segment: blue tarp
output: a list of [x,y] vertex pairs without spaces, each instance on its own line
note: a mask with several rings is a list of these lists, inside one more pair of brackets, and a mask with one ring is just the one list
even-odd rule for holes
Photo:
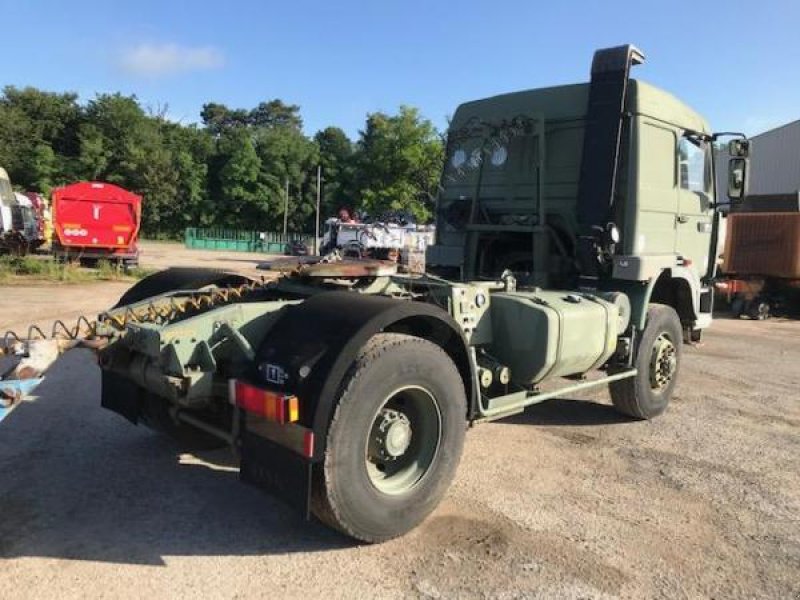
[[[18,392],[21,398],[23,398],[32,392],[35,387],[39,385],[44,378],[31,378],[33,379],[17,380],[4,380],[0,381],[0,390],[10,389],[14,392]],[[15,408],[22,402],[19,400],[9,407],[5,408],[0,406],[0,423]]]

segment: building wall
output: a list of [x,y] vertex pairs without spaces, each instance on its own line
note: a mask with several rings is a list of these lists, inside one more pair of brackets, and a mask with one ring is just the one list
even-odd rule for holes
[[[800,120],[798,120],[760,134],[751,138],[750,175],[749,194],[785,194],[800,191]],[[724,150],[717,155],[717,185],[722,195],[727,188],[727,169],[728,155]]]

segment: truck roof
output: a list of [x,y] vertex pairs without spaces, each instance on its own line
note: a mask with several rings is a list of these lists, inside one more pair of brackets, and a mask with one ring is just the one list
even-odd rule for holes
[[113,184],[102,182],[80,182],[58,188],[53,191],[52,195],[54,202],[66,198],[91,202],[94,201],[110,203],[133,204],[137,205],[141,203],[141,197],[131,192]]
[[[491,120],[523,115],[543,114],[546,121],[580,119],[585,118],[588,101],[589,83],[580,83],[519,91],[490,97],[464,103],[458,107],[452,119],[451,128],[461,127],[471,118],[479,117],[485,120]],[[702,116],[672,94],[657,87],[631,78],[628,99],[628,111],[651,116],[683,128],[710,133],[709,125]]]
[[14,192],[15,200],[17,205],[19,206],[32,208],[32,202],[25,194],[18,192]]

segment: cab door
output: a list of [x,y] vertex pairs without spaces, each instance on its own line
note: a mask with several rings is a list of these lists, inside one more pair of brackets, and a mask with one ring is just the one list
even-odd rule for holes
[[686,260],[701,279],[707,273],[713,218],[713,181],[711,169],[711,144],[707,141],[700,139],[696,135],[686,133],[679,139],[677,151],[678,173],[678,210],[676,216],[676,239],[675,252]]
[[675,218],[678,208],[678,198],[676,186],[675,150],[678,144],[679,130],[655,120],[644,117],[638,123],[638,142],[636,170],[637,192],[637,201],[635,207],[635,215],[628,214],[626,218],[629,222],[636,223],[635,230],[627,232],[626,252],[635,255],[670,255],[675,252],[676,238],[676,225]]

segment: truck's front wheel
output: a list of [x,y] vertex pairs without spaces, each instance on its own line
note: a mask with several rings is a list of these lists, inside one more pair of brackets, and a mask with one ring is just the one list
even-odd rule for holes
[[666,408],[672,395],[676,383],[682,352],[682,327],[678,315],[672,307],[660,304],[651,304],[648,309],[645,327],[638,344],[634,365],[638,371],[636,376],[610,383],[611,397],[615,408],[621,413],[640,419],[650,419],[662,413]]
[[463,382],[455,365],[441,348],[424,339],[398,334],[378,334],[366,345],[346,376],[328,434],[325,460],[315,472],[313,509],[318,518],[330,526],[361,541],[379,542],[401,535],[415,527],[435,508],[450,484],[460,459],[466,426],[466,399]]

